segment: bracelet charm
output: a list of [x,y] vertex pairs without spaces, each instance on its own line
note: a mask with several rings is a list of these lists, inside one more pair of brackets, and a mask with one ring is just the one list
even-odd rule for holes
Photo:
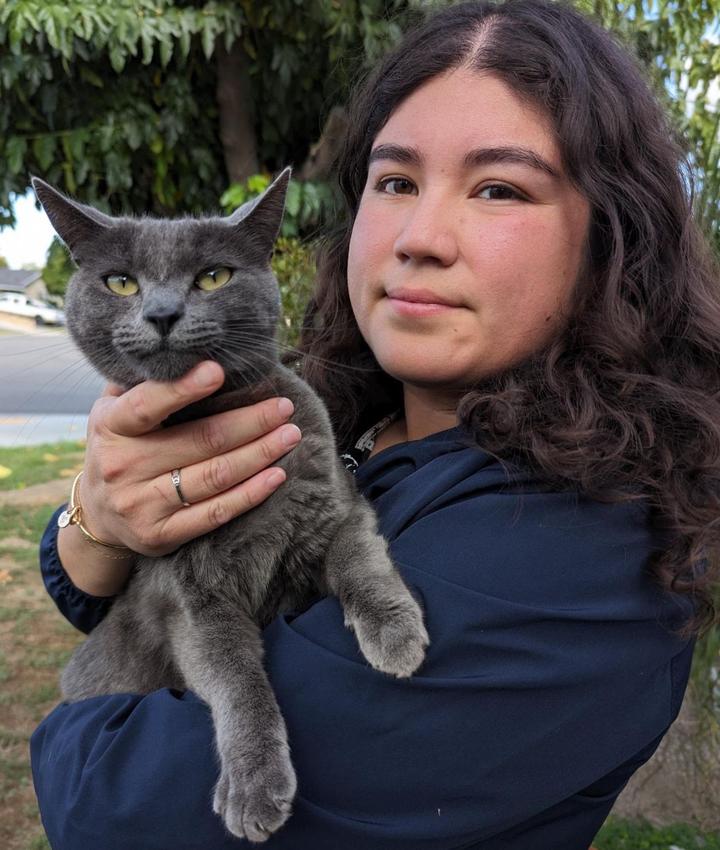
[[65,509],[58,517],[57,524],[59,528],[64,528],[76,521],[75,517],[79,510],[79,506],[76,506],[69,509]]

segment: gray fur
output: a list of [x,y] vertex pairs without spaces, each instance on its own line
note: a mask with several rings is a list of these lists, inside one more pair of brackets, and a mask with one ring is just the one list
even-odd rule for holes
[[[212,804],[233,835],[262,842],[288,819],[296,787],[285,725],[264,669],[260,628],[280,612],[305,608],[317,595],[335,594],[343,607],[346,625],[355,632],[361,651],[374,668],[397,677],[410,676],[421,664],[428,641],[420,608],[393,567],[370,506],[360,496],[339,460],[327,410],[311,388],[279,363],[275,335],[279,314],[279,290],[268,263],[281,221],[289,175],[287,168],[261,197],[227,217],[168,220],[109,217],[70,200],[36,178],[33,185],[59,235],[66,241],[79,267],[68,287],[66,308],[69,331],[84,353],[106,378],[128,388],[146,379],[175,380],[202,359],[214,359],[223,365],[227,381],[220,392],[170,417],[172,422],[198,418],[277,395],[292,398],[296,412],[293,419],[304,435],[300,444],[277,464],[287,471],[287,481],[259,507],[161,558],[138,557],[132,579],[102,622],[73,655],[61,678],[63,696],[70,701],[113,692],[146,692],[165,687],[193,689],[211,708],[221,769]],[[192,288],[196,274],[219,265],[235,269],[231,283],[211,293]],[[110,273],[132,274],[139,282],[140,293],[127,297],[112,295],[101,278]],[[165,309],[180,316],[165,337],[147,317]]]

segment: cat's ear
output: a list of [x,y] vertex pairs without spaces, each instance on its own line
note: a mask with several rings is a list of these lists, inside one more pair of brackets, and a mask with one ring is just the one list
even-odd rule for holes
[[283,170],[260,196],[244,204],[232,213],[226,220],[233,227],[241,225],[245,234],[252,234],[252,240],[269,259],[276,239],[279,233],[285,206],[285,200],[292,169],[288,167]]
[[113,219],[91,207],[79,203],[67,197],[37,177],[31,177],[31,184],[55,230],[68,247],[75,260],[84,243],[94,239],[113,225]]

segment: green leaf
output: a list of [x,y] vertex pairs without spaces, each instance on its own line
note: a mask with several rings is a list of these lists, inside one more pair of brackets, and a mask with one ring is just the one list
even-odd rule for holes
[[53,16],[52,7],[45,6],[39,13],[39,19],[44,25],[44,31],[50,45],[54,49],[59,50],[60,45],[55,18]]
[[222,195],[220,199],[220,203],[225,211],[229,213],[241,206],[248,198],[247,192],[244,186],[238,182],[230,185],[226,191]]
[[189,28],[186,16],[183,15],[180,19],[180,26],[181,28],[178,40],[181,55],[183,59],[187,59],[190,51],[191,41],[191,29]]
[[65,177],[65,184],[67,189],[71,194],[75,194],[77,189],[77,183],[76,183],[73,171],[72,166],[68,161],[63,164],[63,170]]
[[153,57],[153,39],[152,34],[146,27],[142,27],[140,36],[142,47],[142,63],[148,66],[151,62]]
[[118,44],[114,44],[110,47],[109,54],[110,62],[114,71],[119,74],[124,68],[126,59],[126,55]]
[[85,41],[89,41],[92,37],[94,26],[94,19],[87,9],[81,7],[80,12],[80,21],[83,28],[81,36]]
[[214,19],[208,16],[203,23],[202,36],[202,46],[204,54],[207,60],[210,60],[214,52],[216,32]]
[[167,66],[172,56],[173,48],[173,44],[169,37],[160,41],[160,58],[163,69]]
[[56,138],[49,134],[34,138],[32,145],[32,149],[40,167],[44,171],[48,170],[53,161],[56,147]]
[[88,136],[88,132],[84,129],[79,129],[70,133],[63,137],[63,147],[68,159],[76,161],[82,160],[85,154],[85,146]]
[[140,148],[143,139],[141,130],[138,124],[133,121],[128,121],[125,125],[124,129],[125,133],[125,138],[127,142],[128,146],[131,150],[136,150]]
[[250,195],[260,195],[270,184],[270,180],[268,176],[263,174],[256,174],[248,178],[247,183],[247,188]]
[[27,147],[27,143],[25,138],[16,136],[11,136],[7,142],[5,148],[5,155],[11,174],[20,174],[23,169],[23,163]]
[[294,218],[298,215],[300,209],[302,192],[299,184],[295,181],[291,180],[288,186],[286,198],[286,209],[287,215]]
[[104,84],[102,79],[96,72],[86,65],[81,65],[78,70],[82,81],[97,88],[103,88]]
[[41,32],[42,28],[34,11],[31,6],[26,6],[23,11],[25,17],[27,21],[33,29],[37,32]]

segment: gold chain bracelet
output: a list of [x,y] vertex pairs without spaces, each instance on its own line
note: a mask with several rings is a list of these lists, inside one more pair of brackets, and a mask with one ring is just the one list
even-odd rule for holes
[[[76,525],[86,538],[94,545],[103,548],[107,557],[115,559],[123,559],[135,554],[132,550],[124,546],[104,542],[93,535],[82,523],[82,511],[78,496],[78,484],[83,472],[81,471],[75,478],[72,486],[69,506],[58,517],[57,524],[60,529],[71,525]],[[107,550],[113,551],[119,554],[110,555]]]

